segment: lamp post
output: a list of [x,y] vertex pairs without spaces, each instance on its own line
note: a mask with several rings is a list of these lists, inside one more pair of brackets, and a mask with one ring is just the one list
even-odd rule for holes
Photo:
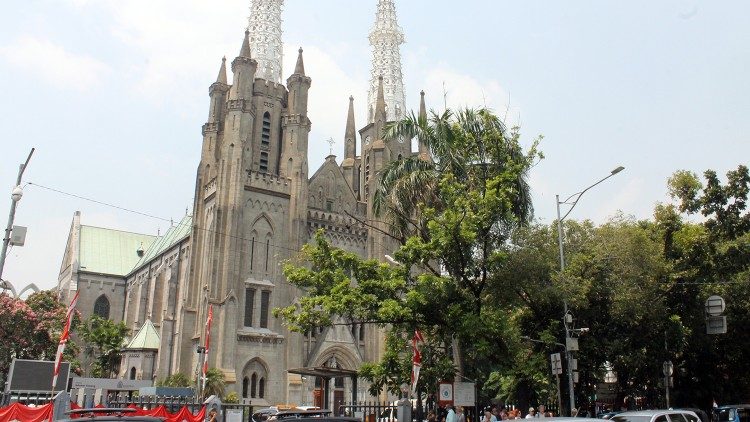
[[[584,193],[625,169],[623,166],[619,166],[614,169],[605,177],[599,180],[593,184],[561,201],[559,195],[556,195],[556,199],[558,234],[558,240],[560,260],[560,268],[562,274],[565,269],[565,261],[563,245],[563,231],[562,222],[572,211]],[[569,313],[567,299],[563,299],[564,308],[563,319],[565,330],[565,351],[568,381],[569,387],[569,398],[571,415],[575,406],[574,383],[572,365],[571,334],[576,330],[572,330],[572,315]],[[569,205],[570,207],[566,213],[561,217],[560,205]]]
[[[9,245],[12,231],[16,207],[23,195],[23,191],[21,187],[22,176],[28,164],[35,149],[32,148],[24,164],[20,165],[15,186],[12,191],[11,198],[12,201],[9,214],[8,223],[6,227],[3,239],[2,249],[0,252],[0,281],[2,278],[5,260],[7,253],[7,249]],[[6,289],[7,288],[4,282],[1,288]]]

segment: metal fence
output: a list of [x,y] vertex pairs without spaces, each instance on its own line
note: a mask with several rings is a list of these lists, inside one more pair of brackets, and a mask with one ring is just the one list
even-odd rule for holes
[[192,396],[133,396],[127,393],[113,393],[106,396],[105,406],[116,408],[134,405],[140,408],[148,410],[164,405],[169,412],[173,413],[179,411],[184,405],[193,413],[197,413],[203,407],[204,401]]
[[25,391],[15,391],[13,392],[4,392],[0,393],[0,407],[4,407],[16,402],[26,405],[43,405],[48,403],[53,400],[54,396],[51,392]]

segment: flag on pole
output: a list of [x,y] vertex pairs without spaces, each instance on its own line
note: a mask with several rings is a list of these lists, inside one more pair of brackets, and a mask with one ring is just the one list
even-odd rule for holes
[[418,380],[421,367],[421,344],[424,340],[420,331],[416,329],[412,340],[413,362],[411,378],[411,388],[412,392],[416,392],[416,387]]
[[54,391],[56,385],[64,350],[67,343],[70,337],[70,330],[79,294],[77,290],[67,310],[65,324],[59,341],[54,368],[54,372],[52,382],[52,390]]
[[205,389],[207,379],[208,363],[208,357],[210,338],[210,333],[211,325],[213,317],[212,305],[209,305],[208,313],[207,317],[206,326],[206,331],[204,347],[204,359],[202,373],[202,389]]

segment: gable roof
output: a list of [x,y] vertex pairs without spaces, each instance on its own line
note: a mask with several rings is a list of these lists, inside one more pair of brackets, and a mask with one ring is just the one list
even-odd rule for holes
[[79,241],[79,262],[81,271],[120,276],[127,275],[140,258],[137,253],[138,248],[148,249],[157,237],[155,236],[97,227],[81,225]]
[[340,167],[336,162],[336,155],[329,155],[314,174],[309,178],[308,182],[308,186],[310,186],[314,183],[317,178],[324,174],[325,170],[328,169],[332,171],[336,180],[340,180],[343,184],[349,188],[348,191],[353,199],[356,201],[356,196],[353,189],[346,180],[342,171]]
[[144,244],[145,252],[143,256],[131,267],[128,273],[132,273],[141,267],[190,235],[192,226],[192,215],[187,215],[176,225],[170,227],[164,235],[159,237],[148,247]]
[[126,349],[159,349],[160,345],[160,337],[153,324],[150,319],[146,319],[146,320],[133,339],[127,344]]

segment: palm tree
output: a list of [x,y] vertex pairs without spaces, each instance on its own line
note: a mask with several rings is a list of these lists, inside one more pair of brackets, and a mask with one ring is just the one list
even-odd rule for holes
[[214,395],[220,398],[224,396],[225,388],[225,379],[224,375],[222,371],[216,368],[210,368],[206,373],[206,380],[205,387],[203,391],[204,399]]
[[428,236],[424,222],[420,217],[419,208],[425,206],[439,210],[450,205],[443,202],[440,191],[440,180],[449,174],[458,181],[467,183],[469,188],[485,189],[488,179],[514,166],[523,166],[522,170],[512,182],[515,195],[510,205],[513,221],[498,221],[509,229],[513,226],[526,224],[531,220],[533,213],[530,189],[527,181],[531,160],[536,152],[535,148],[528,154],[524,154],[518,143],[518,132],[514,130],[509,132],[501,121],[489,110],[483,108],[478,110],[464,109],[455,114],[449,109],[440,114],[433,112],[429,118],[424,114],[417,117],[412,113],[401,120],[388,124],[384,129],[384,140],[416,138],[430,150],[430,158],[415,155],[405,159],[392,162],[383,169],[372,204],[375,215],[384,216],[390,224],[393,235],[403,242],[410,235]]

